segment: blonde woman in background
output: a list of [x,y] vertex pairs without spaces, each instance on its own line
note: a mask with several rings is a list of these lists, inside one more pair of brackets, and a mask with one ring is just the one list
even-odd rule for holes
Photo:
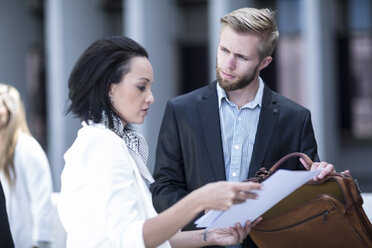
[[51,221],[52,215],[52,205],[51,201],[52,185],[50,170],[47,158],[43,150],[37,141],[30,134],[25,115],[24,107],[18,91],[12,86],[0,83],[0,179],[3,185],[10,227],[15,247],[20,248],[24,248],[39,247],[37,248],[51,247],[52,225]]

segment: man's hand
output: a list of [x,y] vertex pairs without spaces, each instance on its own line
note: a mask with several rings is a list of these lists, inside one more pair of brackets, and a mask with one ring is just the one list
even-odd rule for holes
[[[322,179],[331,173],[336,173],[336,171],[333,165],[323,161],[321,162],[315,162],[311,165],[310,170],[310,171],[317,170],[322,170],[317,176],[312,179],[315,181],[317,181]],[[350,175],[350,171],[348,170],[343,171],[345,172],[341,172],[341,173],[346,175]],[[306,168],[306,162],[301,158],[300,157],[300,161]]]

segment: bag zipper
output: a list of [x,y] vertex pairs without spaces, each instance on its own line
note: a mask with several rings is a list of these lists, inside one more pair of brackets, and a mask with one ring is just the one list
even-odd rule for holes
[[[327,209],[327,210],[322,211],[322,212],[312,216],[299,222],[295,223],[291,225],[279,228],[268,230],[264,230],[255,228],[254,227],[255,231],[264,232],[270,232],[279,231],[291,228],[298,225],[302,224],[318,217],[323,216],[323,222],[326,223],[328,222],[328,215],[330,212],[331,211]],[[333,210],[332,208],[331,210]]]

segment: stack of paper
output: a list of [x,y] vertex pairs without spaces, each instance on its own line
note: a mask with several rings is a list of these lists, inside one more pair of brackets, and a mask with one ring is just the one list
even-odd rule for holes
[[209,212],[195,221],[197,227],[215,228],[222,227],[235,226],[235,224],[239,222],[243,227],[247,220],[253,221],[259,217],[281,200],[311,179],[319,174],[322,170],[308,171],[292,171],[280,169],[263,182],[262,181],[263,189],[261,190],[256,190],[252,191],[258,195],[258,199],[247,199],[244,203],[235,205],[225,211],[219,211],[213,210]]

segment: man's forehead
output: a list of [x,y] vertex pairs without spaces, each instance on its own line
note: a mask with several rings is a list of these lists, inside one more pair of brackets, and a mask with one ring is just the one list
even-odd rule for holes
[[230,52],[244,55],[249,56],[255,55],[252,53],[258,53],[258,45],[259,39],[257,36],[250,34],[244,34],[238,33],[231,29],[232,28],[226,28],[226,27],[220,32],[219,41],[219,46],[223,47],[229,50]]

